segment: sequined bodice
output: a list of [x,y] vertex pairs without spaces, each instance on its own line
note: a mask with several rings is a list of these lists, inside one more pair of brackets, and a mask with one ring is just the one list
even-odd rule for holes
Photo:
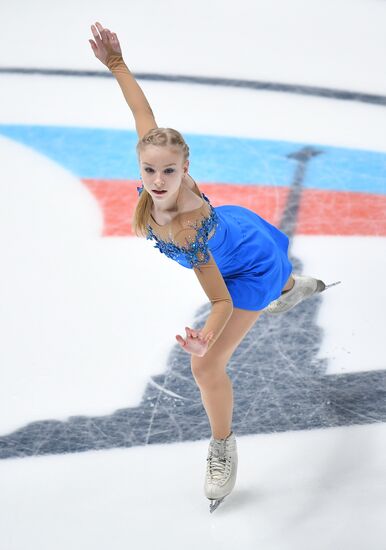
[[[189,268],[197,267],[201,264],[206,264],[209,260],[208,241],[214,233],[219,222],[217,213],[210,203],[209,198],[201,191],[201,195],[207,203],[205,211],[209,211],[209,215],[204,215],[203,212],[205,205],[193,212],[180,214],[176,223],[171,222],[165,226],[161,226],[164,239],[155,232],[151,225],[147,225],[148,232],[146,239],[156,240],[155,248],[157,248],[168,257]],[[168,232],[168,239],[164,238]]]

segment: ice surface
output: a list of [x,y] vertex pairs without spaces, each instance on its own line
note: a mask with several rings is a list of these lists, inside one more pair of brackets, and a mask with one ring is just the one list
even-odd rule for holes
[[[0,243],[2,251],[0,289],[0,484],[1,546],[4,550],[88,548],[202,548],[282,550],[299,549],[382,550],[385,537],[386,382],[384,332],[386,254],[383,210],[385,191],[385,106],[298,94],[172,82],[141,81],[159,124],[197,135],[198,145],[206,135],[254,139],[239,171],[244,180],[205,179],[205,163],[215,175],[222,160],[213,150],[191,156],[191,174],[222,190],[225,204],[234,185],[241,183],[245,201],[254,201],[254,190],[270,186],[269,202],[260,201],[291,239],[290,257],[295,272],[318,276],[328,283],[342,279],[342,284],[303,303],[278,319],[263,314],[233,355],[227,368],[234,385],[234,430],[238,439],[239,471],[236,489],[213,515],[203,492],[209,425],[190,368],[190,358],[174,341],[184,326],[202,327],[210,307],[192,274],[170,262],[130,235],[112,236],[121,197],[105,191],[137,177],[136,167],[129,162],[123,176],[115,176],[111,134],[105,133],[102,144],[109,152],[103,175],[98,163],[92,177],[73,168],[91,162],[98,129],[134,130],[132,117],[113,78],[0,74]],[[133,72],[199,75],[324,87],[385,96],[385,3],[371,1],[283,2],[197,2],[181,7],[176,1],[127,4],[116,0],[107,4],[27,4],[18,0],[3,8],[2,69],[9,67],[103,70],[88,47],[89,25],[98,20],[118,33]],[[69,163],[68,130],[87,128],[91,142],[77,145],[78,163]],[[58,128],[50,146],[54,156],[41,153],[33,133],[39,125]],[[325,222],[335,206],[347,228],[343,235]],[[4,125],[22,125],[26,142],[11,138]],[[292,165],[274,144],[279,142],[293,142]],[[261,178],[247,178],[253,154],[262,167]],[[156,280],[163,293],[150,292]],[[285,183],[277,166],[287,169]]]

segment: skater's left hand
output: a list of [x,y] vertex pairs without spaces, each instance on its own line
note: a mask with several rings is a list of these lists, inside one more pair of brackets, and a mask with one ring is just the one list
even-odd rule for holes
[[120,44],[116,33],[112,33],[109,29],[104,28],[98,21],[96,24],[91,26],[91,30],[93,34],[95,40],[89,39],[90,44],[95,55],[102,63],[108,66],[108,60],[111,55],[122,55]]
[[208,349],[209,342],[213,336],[213,330],[204,337],[201,331],[194,330],[188,327],[185,327],[186,335],[186,341],[180,335],[176,335],[176,339],[182,348],[186,352],[200,357],[204,356]]

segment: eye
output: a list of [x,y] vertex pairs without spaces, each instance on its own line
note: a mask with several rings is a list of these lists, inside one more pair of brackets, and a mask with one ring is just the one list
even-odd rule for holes
[[174,172],[174,169],[170,168],[167,168],[165,171],[165,172],[170,173]]
[[145,172],[150,172],[148,171],[152,172],[154,170],[152,168],[148,167],[146,167],[145,170]]

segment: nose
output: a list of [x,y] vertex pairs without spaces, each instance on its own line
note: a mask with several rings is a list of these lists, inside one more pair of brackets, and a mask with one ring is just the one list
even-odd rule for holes
[[157,174],[154,181],[155,183],[155,184],[159,185],[163,185],[163,181],[160,175],[161,174]]

